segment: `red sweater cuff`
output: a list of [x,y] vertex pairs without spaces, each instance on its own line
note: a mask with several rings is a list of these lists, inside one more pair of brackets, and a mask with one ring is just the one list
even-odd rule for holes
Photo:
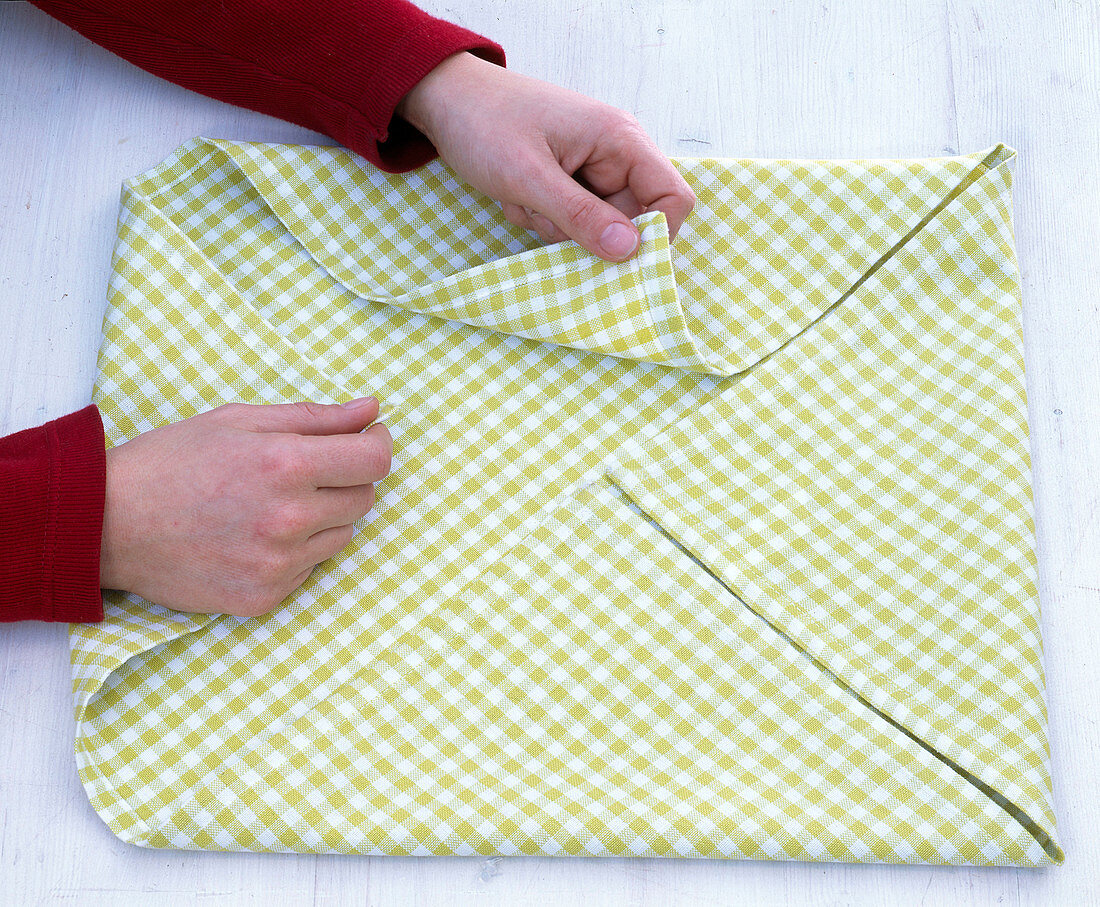
[[103,606],[99,583],[99,565],[105,490],[105,441],[99,410],[93,405],[39,427],[0,439],[0,621],[30,620],[78,622],[103,620]]
[[396,113],[396,107],[408,92],[445,59],[457,53],[468,51],[500,66],[506,63],[504,52],[500,47],[463,30],[439,20],[432,20],[418,37],[418,41],[406,54],[401,66],[393,68],[390,79],[372,99],[372,105],[384,113],[380,120],[389,124],[382,133],[374,133],[369,117],[361,121],[367,132],[362,136],[350,134],[344,144],[386,172],[400,173],[422,166],[435,158],[438,152],[426,136]]

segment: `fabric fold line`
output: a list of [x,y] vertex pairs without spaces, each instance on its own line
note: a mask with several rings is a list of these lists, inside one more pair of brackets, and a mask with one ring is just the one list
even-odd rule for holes
[[[657,210],[633,219],[641,235],[639,251],[624,263],[609,263],[597,258],[572,242],[530,248],[506,257],[484,262],[394,294],[383,293],[365,283],[324,248],[323,237],[307,235],[283,193],[290,190],[267,179],[256,160],[231,143],[201,139],[225,155],[227,162],[238,168],[268,208],[307,253],[336,283],[364,300],[532,340],[699,373],[726,376],[736,373],[733,363],[705,355],[690,330],[676,287],[665,215]],[[554,299],[553,304],[530,307],[532,299]]]
[[606,480],[628,498],[656,531],[660,533],[686,557],[723,587],[731,596],[755,614],[790,645],[862,706],[890,724],[953,771],[1000,807],[1027,831],[1039,844],[1055,864],[1064,863],[1064,853],[1052,836],[1040,823],[990,784],[929,743],[881,708],[877,707],[856,689],[793,637],[759,608],[755,608],[739,590],[735,588],[687,542],[674,534],[645,503],[643,498],[613,471],[605,473]]
[[[600,260],[572,242],[530,248],[409,287],[402,293],[383,292],[361,279],[361,268],[326,248],[327,237],[304,219],[309,215],[291,186],[270,180],[264,168],[263,146],[244,146],[205,137],[194,141],[215,150],[248,181],[261,201],[315,263],[337,283],[361,299],[536,341],[719,377],[733,377],[756,365],[806,329],[806,324],[792,333],[784,329],[780,344],[754,350],[734,334],[732,344],[720,353],[708,350],[691,326],[677,282],[666,220],[659,210],[634,218],[642,237],[638,254],[617,265]],[[1012,155],[999,144],[932,210],[894,246],[880,254],[875,264],[825,308],[830,311],[850,294],[986,167]],[[538,307],[529,307],[532,299],[544,300]],[[737,307],[741,299],[720,303]],[[816,310],[810,325],[822,315]]]

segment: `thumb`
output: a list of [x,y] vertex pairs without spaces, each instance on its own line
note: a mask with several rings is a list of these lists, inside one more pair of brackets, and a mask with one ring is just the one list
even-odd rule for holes
[[379,413],[379,401],[373,397],[355,399],[342,404],[323,404],[309,401],[284,404],[258,405],[233,404],[212,411],[236,427],[257,432],[282,432],[309,435],[351,434],[359,432],[376,419]]
[[588,191],[557,166],[547,168],[537,179],[537,196],[530,201],[530,206],[547,218],[561,231],[590,252],[608,261],[621,261],[630,257],[638,249],[639,235],[636,227],[621,211]]

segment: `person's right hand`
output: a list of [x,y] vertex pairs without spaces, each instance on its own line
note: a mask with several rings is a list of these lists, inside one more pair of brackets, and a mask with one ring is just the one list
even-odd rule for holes
[[343,549],[354,535],[354,524],[374,506],[374,484],[390,472],[393,440],[384,424],[371,424],[380,412],[377,400],[368,398],[341,405],[302,403],[262,406],[229,404],[185,420],[154,429],[108,451],[106,497],[100,571],[100,587],[129,591],[159,605],[183,611],[256,616],[272,610],[306,579],[314,567]]
[[551,84],[525,76],[463,52],[450,56],[428,74],[399,102],[396,112],[430,138],[443,159],[466,183],[500,201],[505,218],[518,226],[538,232],[548,243],[572,239],[590,252],[609,261],[622,261],[636,253],[641,238],[631,219],[646,211],[660,210],[666,217],[672,240],[697,201],[690,186],[632,116],[603,103]]

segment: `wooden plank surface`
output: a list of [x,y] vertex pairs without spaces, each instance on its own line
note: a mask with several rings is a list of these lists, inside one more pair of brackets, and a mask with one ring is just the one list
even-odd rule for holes
[[[76,776],[66,636],[63,627],[29,624],[0,626],[0,903],[452,904],[541,905],[587,901],[599,905],[1095,904],[1100,881],[1097,839],[1100,735],[1093,709],[1100,684],[1100,293],[1100,175],[1094,159],[1100,144],[1100,7],[1090,2],[729,2],[725,0],[510,0],[431,0],[425,8],[497,39],[507,48],[511,67],[601,98],[633,112],[670,155],[743,157],[913,157],[979,150],[1002,140],[1018,149],[1015,223],[1025,296],[1025,341],[1055,797],[1066,864],[1047,871],[667,860],[355,858],[148,851],[119,842],[92,810]],[[326,141],[300,128],[203,98],[139,72],[24,4],[1,4],[0,17],[0,434],[72,411],[90,399],[120,184],[196,134],[245,140]]]

